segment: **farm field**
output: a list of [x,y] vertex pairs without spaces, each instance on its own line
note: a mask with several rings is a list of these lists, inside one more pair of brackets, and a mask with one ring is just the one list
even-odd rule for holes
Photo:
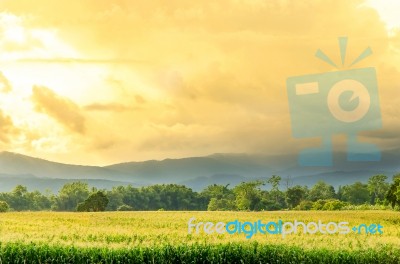
[[[349,261],[337,263],[370,263],[370,259],[380,263],[397,263],[400,259],[400,213],[391,211],[337,211],[333,212],[309,211],[243,212],[136,212],[77,213],[40,212],[13,212],[0,214],[0,225],[1,259],[3,264],[11,256],[16,260],[38,263],[64,262],[69,263],[88,262],[87,258],[91,257],[89,263],[112,263],[125,258],[121,263],[132,261],[137,263],[149,261],[159,258],[157,262],[173,263],[171,259],[196,263],[220,262],[222,256],[226,262],[239,263],[241,258],[268,259],[273,263],[291,263],[289,259],[301,261],[310,258],[305,263],[313,263],[313,257],[317,264],[322,256],[347,259]],[[383,228],[383,234],[370,234],[350,232],[349,234],[304,234],[300,232],[283,236],[278,234],[254,234],[252,238],[246,239],[245,234],[205,234],[204,232],[188,234],[188,220],[194,216],[193,223],[204,222],[227,222],[235,220],[254,222],[258,220],[265,222],[282,220],[283,222],[298,220],[306,223],[321,220],[323,223],[349,221],[349,227],[362,224],[380,224]],[[354,262],[359,256],[365,262]],[[330,259],[325,259],[328,264]]]

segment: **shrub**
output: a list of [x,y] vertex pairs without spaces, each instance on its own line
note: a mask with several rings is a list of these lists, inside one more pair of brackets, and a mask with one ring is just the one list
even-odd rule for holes
[[298,210],[311,210],[313,205],[313,202],[305,200],[303,201],[301,201],[299,205],[298,205],[293,209]]
[[312,206],[312,210],[322,210],[324,206],[327,201],[328,200],[324,200],[320,199],[320,200],[315,201]]
[[0,212],[7,212],[9,209],[9,204],[8,206],[7,202],[3,201],[0,201]]
[[327,201],[322,208],[322,210],[326,210],[331,211],[336,210],[340,210],[346,206],[350,204],[349,203],[334,199]]
[[313,203],[312,208],[314,210],[323,210],[327,211],[340,210],[346,207],[347,206],[349,206],[349,203],[341,201],[337,199],[326,199],[324,200],[320,199]]

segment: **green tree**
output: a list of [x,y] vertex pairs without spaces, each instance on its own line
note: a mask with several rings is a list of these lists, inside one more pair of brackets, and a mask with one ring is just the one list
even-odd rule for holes
[[312,204],[312,209],[315,210],[339,210],[343,208],[345,206],[349,205],[348,203],[341,201],[337,199],[319,199]]
[[265,203],[268,210],[277,210],[281,209],[286,206],[285,205],[285,196],[282,191],[279,190],[280,182],[282,178],[281,177],[276,175],[272,175],[271,177],[267,179],[267,183],[271,184],[272,187],[269,193],[265,193],[263,202]]
[[97,191],[91,194],[90,194],[88,198],[83,202],[79,203],[77,206],[77,211],[90,211],[94,212],[105,211],[106,208],[109,201],[109,200],[105,194],[101,191]]
[[299,205],[302,200],[305,199],[307,193],[307,189],[299,185],[296,185],[296,186],[288,188],[286,192],[285,193],[286,198],[286,202],[289,208],[290,210],[298,205]]
[[235,210],[235,196],[234,191],[228,188],[229,184],[225,185],[220,185],[214,184],[206,187],[200,194],[200,207],[205,202],[207,206],[207,210],[213,211],[220,210]]
[[120,206],[124,205],[123,198],[124,198],[125,190],[124,186],[116,186],[118,187],[113,187],[112,190],[108,191],[107,194],[108,199],[109,197],[109,202],[107,206],[106,210],[113,211],[117,210]]
[[12,191],[10,195],[10,198],[9,203],[11,207],[12,208],[17,211],[29,210],[30,201],[29,198],[28,192],[26,187],[21,185],[17,185]]
[[236,208],[240,210],[260,210],[261,195],[261,193],[260,186],[264,184],[263,182],[258,180],[258,181],[243,182],[236,186],[233,190],[235,194],[235,200]]
[[299,205],[294,208],[296,210],[311,210],[313,206],[313,202],[306,200],[302,200],[304,201],[301,201]]
[[368,187],[367,187],[370,193],[371,197],[371,203],[374,204],[379,203],[383,201],[387,192],[389,188],[389,184],[386,182],[387,178],[387,176],[381,174],[370,177],[368,181]]
[[68,183],[63,186],[59,192],[57,197],[56,198],[57,207],[56,209],[60,211],[74,211],[77,207],[78,204],[84,201],[88,198],[89,194],[89,188],[87,183],[79,182],[71,182],[73,183]]
[[0,212],[7,212],[9,210],[9,206],[7,202],[3,201],[0,201]]
[[52,203],[51,199],[49,195],[45,195],[38,191],[35,191],[27,193],[27,196],[30,202],[29,209],[30,210],[47,210],[51,209]]
[[368,187],[367,185],[360,182],[355,182],[355,183],[351,185],[347,185],[342,187],[342,200],[346,202],[348,202],[352,204],[357,205],[366,203],[370,201],[370,197]]
[[331,200],[327,200],[325,204],[323,205],[322,210],[326,210],[331,211],[336,210],[340,210],[344,207],[350,204],[346,203],[348,202],[344,202],[337,199],[329,199]]
[[400,206],[400,174],[396,174],[398,175],[393,176],[393,182],[390,186],[385,198],[390,203],[393,208],[395,208],[396,204],[398,206]]
[[235,210],[236,208],[235,201],[231,199],[221,198],[220,199],[216,198],[211,198],[207,208],[208,211],[226,211]]
[[321,200],[325,200],[335,198],[336,194],[335,193],[334,187],[331,185],[329,185],[323,181],[319,181],[311,188],[308,194],[308,200],[313,201]]

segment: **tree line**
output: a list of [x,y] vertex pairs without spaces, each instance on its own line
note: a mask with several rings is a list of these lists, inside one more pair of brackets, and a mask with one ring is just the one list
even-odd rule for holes
[[[298,185],[294,186],[288,184],[282,188],[282,180],[280,176],[274,175],[264,180],[258,180],[243,182],[231,188],[229,184],[225,185],[212,184],[198,193],[183,185],[173,184],[160,184],[143,187],[123,186],[114,187],[110,190],[99,190],[95,188],[90,188],[86,182],[74,182],[65,184],[56,195],[49,191],[42,193],[38,191],[29,192],[25,186],[18,185],[10,192],[0,193],[0,212],[9,211],[38,211],[42,210],[63,211],[120,211],[173,210],[242,210],[246,211],[277,210],[287,209],[292,210],[337,210],[344,209],[359,205],[365,205],[400,208],[400,173],[393,176],[392,183],[387,182],[388,177],[384,175],[377,175],[370,177],[367,183],[356,182],[350,185],[339,186],[338,190],[324,181],[320,181],[310,188]],[[270,189],[266,190],[263,186],[270,184]]]

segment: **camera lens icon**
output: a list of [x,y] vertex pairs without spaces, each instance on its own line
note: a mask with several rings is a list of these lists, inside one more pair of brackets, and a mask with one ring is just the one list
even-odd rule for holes
[[[330,113],[338,120],[343,122],[350,123],[355,122],[361,119],[368,113],[371,103],[369,91],[367,89],[363,84],[356,80],[346,79],[347,80],[342,80],[333,85],[328,94],[327,102]],[[357,107],[351,110],[342,109],[341,100],[342,95],[347,92],[351,92],[352,96],[347,103],[351,103],[353,101],[358,101]]]
[[299,164],[305,166],[331,166],[333,162],[332,149],[332,136],[342,134],[347,135],[347,161],[379,161],[381,156],[379,150],[375,145],[364,142],[359,142],[357,136],[360,132],[379,129],[382,125],[378,94],[378,88],[375,68],[359,68],[354,69],[291,77],[287,79],[287,89],[292,129],[292,135],[296,138],[322,138],[320,147],[303,149],[299,155]]

